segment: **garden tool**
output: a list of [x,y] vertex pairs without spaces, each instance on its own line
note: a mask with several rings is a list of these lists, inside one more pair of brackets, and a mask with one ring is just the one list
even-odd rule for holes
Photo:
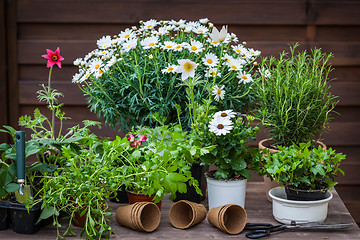
[[23,131],[17,131],[16,134],[16,154],[17,176],[17,184],[18,182],[20,189],[15,192],[16,200],[21,203],[25,203],[32,194],[31,191],[30,185],[25,185],[25,132]]

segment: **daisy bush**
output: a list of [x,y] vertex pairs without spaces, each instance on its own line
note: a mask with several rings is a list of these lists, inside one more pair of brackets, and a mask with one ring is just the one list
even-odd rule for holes
[[201,141],[206,146],[216,145],[216,147],[207,154],[201,157],[202,164],[207,165],[215,165],[217,168],[213,176],[217,179],[233,179],[250,178],[249,166],[258,152],[257,148],[251,148],[248,143],[249,140],[256,140],[256,135],[259,129],[259,126],[252,126],[251,123],[254,119],[252,116],[235,112],[232,109],[215,112],[214,114],[206,114],[207,111],[199,111],[197,121],[194,125],[193,132],[195,132]]
[[73,80],[86,95],[90,109],[94,112],[108,124],[115,127],[121,123],[120,128],[124,130],[136,125],[148,125],[153,126],[160,120],[164,123],[171,123],[180,122],[184,130],[189,129],[194,120],[196,113],[192,112],[196,108],[194,104],[201,104],[206,100],[210,100],[211,104],[221,110],[227,109],[242,112],[252,106],[254,99],[252,92],[253,76],[256,58],[261,52],[247,47],[245,42],[240,43],[236,35],[228,32],[227,27],[223,26],[220,31],[207,19],[201,19],[197,21],[174,20],[166,21],[159,21],[152,19],[147,21],[140,21],[140,25],[125,29],[115,36],[105,36],[97,41],[98,48],[90,52],[83,58],[75,59],[74,64],[79,67],[79,72],[73,76]]

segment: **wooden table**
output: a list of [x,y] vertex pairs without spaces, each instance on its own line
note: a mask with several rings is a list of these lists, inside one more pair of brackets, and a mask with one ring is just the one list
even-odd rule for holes
[[[238,235],[229,235],[212,226],[207,220],[187,230],[180,230],[172,227],[170,223],[168,213],[173,202],[166,197],[162,204],[162,215],[161,222],[157,230],[151,233],[138,232],[118,225],[113,215],[111,218],[111,225],[115,230],[110,239],[198,239],[247,239],[243,232]],[[352,223],[355,225],[347,230],[329,231],[289,231],[274,233],[264,239],[306,239],[310,240],[317,239],[332,239],[336,240],[343,239],[360,239],[360,229],[356,224],[337,193],[333,191],[334,197],[329,203],[329,207],[328,216],[325,222],[348,223]],[[246,204],[245,208],[248,215],[248,222],[280,224],[272,217],[272,204],[266,200],[262,182],[249,182],[247,188]],[[10,239],[14,240],[33,239],[39,240],[44,239],[48,240],[56,238],[56,229],[51,226],[41,228],[35,235],[26,235],[14,233],[11,228],[5,231],[0,231],[0,240]],[[79,234],[81,229],[73,227],[78,236],[65,238],[68,239],[80,239]],[[109,202],[112,212],[116,210],[119,204]],[[203,203],[207,208],[207,201],[204,201]]]

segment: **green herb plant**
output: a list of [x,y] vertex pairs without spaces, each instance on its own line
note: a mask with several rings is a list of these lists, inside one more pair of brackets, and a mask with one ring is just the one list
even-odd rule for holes
[[290,47],[290,53],[282,52],[278,60],[273,56],[264,58],[259,66],[260,70],[260,74],[256,82],[255,89],[255,94],[259,102],[258,108],[254,111],[256,116],[269,131],[270,138],[274,139],[274,145],[290,146],[293,143],[298,144],[302,142],[315,141],[323,131],[325,131],[331,118],[331,113],[336,105],[336,97],[330,92],[329,79],[329,74],[333,69],[329,63],[333,55],[324,53],[319,48],[312,49],[310,54],[308,51],[297,52],[298,43]]
[[[57,227],[57,238],[63,238],[69,235],[74,235],[72,228],[72,223],[78,223],[74,216],[78,215],[85,218],[85,224],[81,232],[81,236],[85,235],[87,239],[99,239],[103,237],[108,238],[113,229],[109,225],[109,218],[111,214],[108,210],[109,207],[107,203],[109,196],[115,192],[122,184],[124,177],[119,168],[114,168],[110,161],[111,158],[110,153],[105,151],[103,146],[108,140],[99,140],[95,135],[88,132],[88,136],[81,139],[78,143],[79,149],[71,147],[70,145],[64,145],[59,149],[61,158],[67,159],[65,165],[59,168],[51,175],[42,177],[45,179],[42,190],[39,194],[38,202],[42,202],[43,211],[38,221],[53,216],[53,225]],[[69,221],[65,227],[61,228],[60,219],[60,212],[65,212]]]
[[[201,194],[197,181],[191,175],[190,169],[193,162],[202,155],[207,154],[214,146],[205,147],[199,142],[195,142],[190,134],[184,133],[179,125],[172,126],[166,125],[153,128],[146,127],[133,131],[123,138],[118,137],[113,141],[107,143],[104,147],[106,153],[111,157],[114,164],[121,167],[123,175],[127,176],[124,183],[127,189],[136,193],[141,193],[150,196],[154,195],[154,202],[158,202],[162,200],[166,194],[171,193],[170,199],[174,198],[177,191],[183,193],[187,191],[186,183],[188,182],[190,186],[194,186],[198,193]],[[143,141],[131,140],[138,137]]]
[[288,147],[278,146],[279,151],[275,153],[270,153],[269,150],[264,150],[263,160],[256,161],[257,165],[256,167],[259,171],[260,175],[266,175],[281,184],[285,186],[303,190],[323,190],[330,189],[338,183],[335,180],[336,176],[340,173],[344,176],[344,172],[339,167],[341,161],[345,159],[345,155],[341,153],[337,153],[331,148],[324,150],[320,146],[316,148],[311,147],[311,142],[297,144],[296,146],[295,144]]

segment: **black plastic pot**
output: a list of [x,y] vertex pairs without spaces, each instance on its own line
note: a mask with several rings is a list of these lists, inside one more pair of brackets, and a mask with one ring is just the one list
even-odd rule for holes
[[285,191],[287,195],[287,199],[289,200],[302,201],[312,201],[321,200],[326,198],[326,190],[315,190],[309,191],[311,190],[306,190],[294,189],[289,187],[285,187]]
[[17,233],[28,234],[32,234],[36,233],[39,229],[39,228],[47,225],[53,220],[50,218],[42,220],[37,224],[36,223],[38,220],[40,216],[42,211],[41,208],[41,203],[38,204],[34,206],[28,210],[27,209],[24,204],[16,202],[10,202],[9,210],[10,212],[12,224],[13,231]]
[[10,212],[9,211],[10,201],[0,201],[0,230],[4,230],[8,229],[11,222]]
[[205,199],[206,189],[206,180],[204,176],[204,173],[208,171],[208,166],[202,166],[199,164],[193,164],[190,170],[193,177],[195,179],[199,182],[199,186],[202,192],[202,196],[197,193],[195,188],[186,183],[187,187],[187,192],[185,193],[181,193],[177,192],[176,195],[176,199],[175,197],[174,202],[176,202],[180,200],[187,200],[192,202],[199,203]]
[[111,195],[110,197],[110,201],[112,202],[119,203],[129,203],[129,201],[127,193],[125,189],[125,186],[124,185],[120,187],[117,192],[116,197],[115,195]]

